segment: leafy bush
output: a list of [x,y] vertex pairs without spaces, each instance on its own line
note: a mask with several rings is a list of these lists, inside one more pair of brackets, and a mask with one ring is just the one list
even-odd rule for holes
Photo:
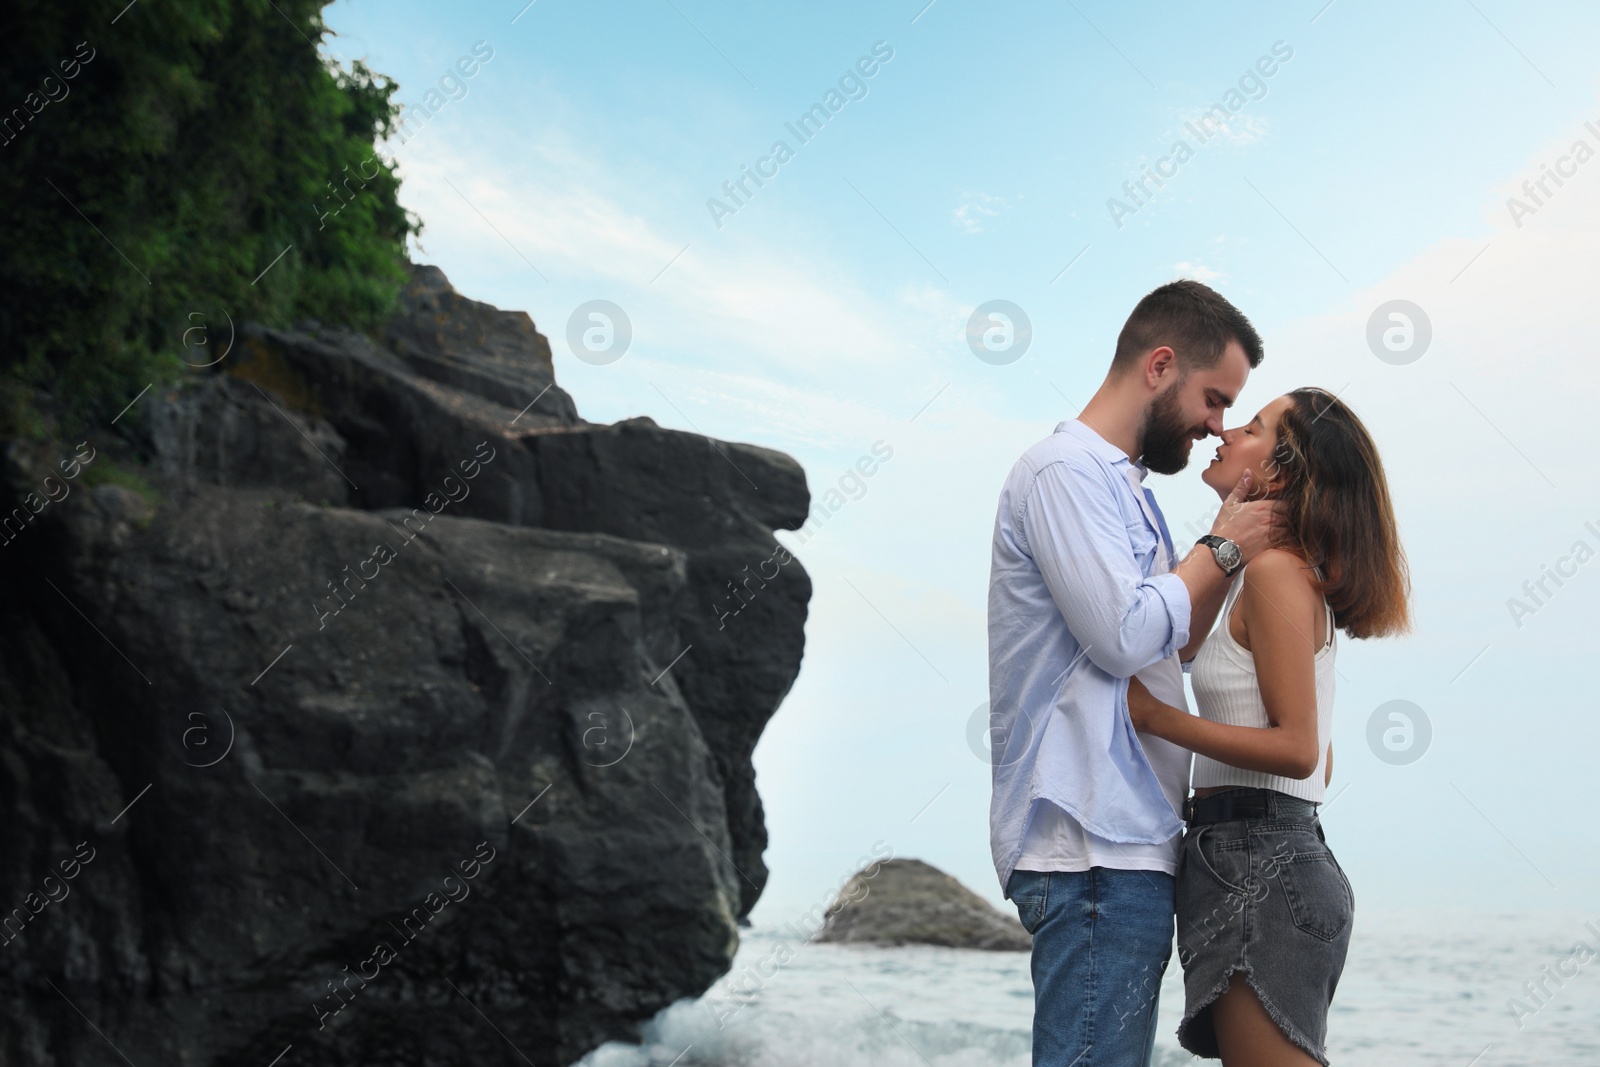
[[185,0],[179,3],[76,0],[11,0],[0,25],[0,195],[10,220],[0,244],[0,431],[37,432],[40,408],[72,425],[104,425],[150,382],[170,380],[184,369],[184,330],[206,322],[214,339],[226,330],[222,316],[277,325],[312,318],[370,330],[384,317],[404,278],[405,239],[421,227],[397,201],[398,177],[373,149],[393,129],[395,85],[358,62],[343,70],[320,52],[322,0]]

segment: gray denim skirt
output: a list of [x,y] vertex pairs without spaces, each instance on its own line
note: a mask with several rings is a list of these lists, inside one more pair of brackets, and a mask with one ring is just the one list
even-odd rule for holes
[[1192,825],[1185,834],[1175,886],[1179,959],[1184,971],[1186,1007],[1177,1035],[1182,1047],[1199,1057],[1220,1058],[1210,1006],[1228,987],[1232,974],[1242,973],[1280,1029],[1294,1043],[1325,1066],[1326,1015],[1346,958],[1353,917],[1353,890],[1326,842],[1312,802],[1274,793],[1268,816]]

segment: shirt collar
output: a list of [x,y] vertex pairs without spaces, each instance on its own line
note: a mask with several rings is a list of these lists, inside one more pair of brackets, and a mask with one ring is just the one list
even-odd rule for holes
[[1146,466],[1132,459],[1119,448],[1102,437],[1099,433],[1077,418],[1062,421],[1057,425],[1054,432],[1065,432],[1082,442],[1095,454],[1114,466],[1126,463],[1132,467],[1141,486],[1147,470]]

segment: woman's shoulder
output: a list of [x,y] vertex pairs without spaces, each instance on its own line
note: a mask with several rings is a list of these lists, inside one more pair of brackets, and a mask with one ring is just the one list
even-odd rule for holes
[[1281,579],[1293,576],[1306,580],[1315,580],[1315,569],[1300,553],[1288,548],[1275,547],[1265,549],[1256,555],[1246,566],[1254,577],[1276,578]]
[[1263,551],[1253,558],[1243,569],[1248,575],[1242,595],[1247,599],[1265,600],[1275,604],[1287,597],[1291,603],[1303,600],[1307,605],[1320,604],[1319,579],[1313,566],[1303,557],[1292,550],[1281,548],[1271,548]]

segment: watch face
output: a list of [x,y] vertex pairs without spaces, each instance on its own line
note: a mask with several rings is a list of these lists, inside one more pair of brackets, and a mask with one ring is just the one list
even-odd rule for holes
[[1218,562],[1226,571],[1231,571],[1241,563],[1241,553],[1237,545],[1229,540],[1216,547],[1216,557]]

